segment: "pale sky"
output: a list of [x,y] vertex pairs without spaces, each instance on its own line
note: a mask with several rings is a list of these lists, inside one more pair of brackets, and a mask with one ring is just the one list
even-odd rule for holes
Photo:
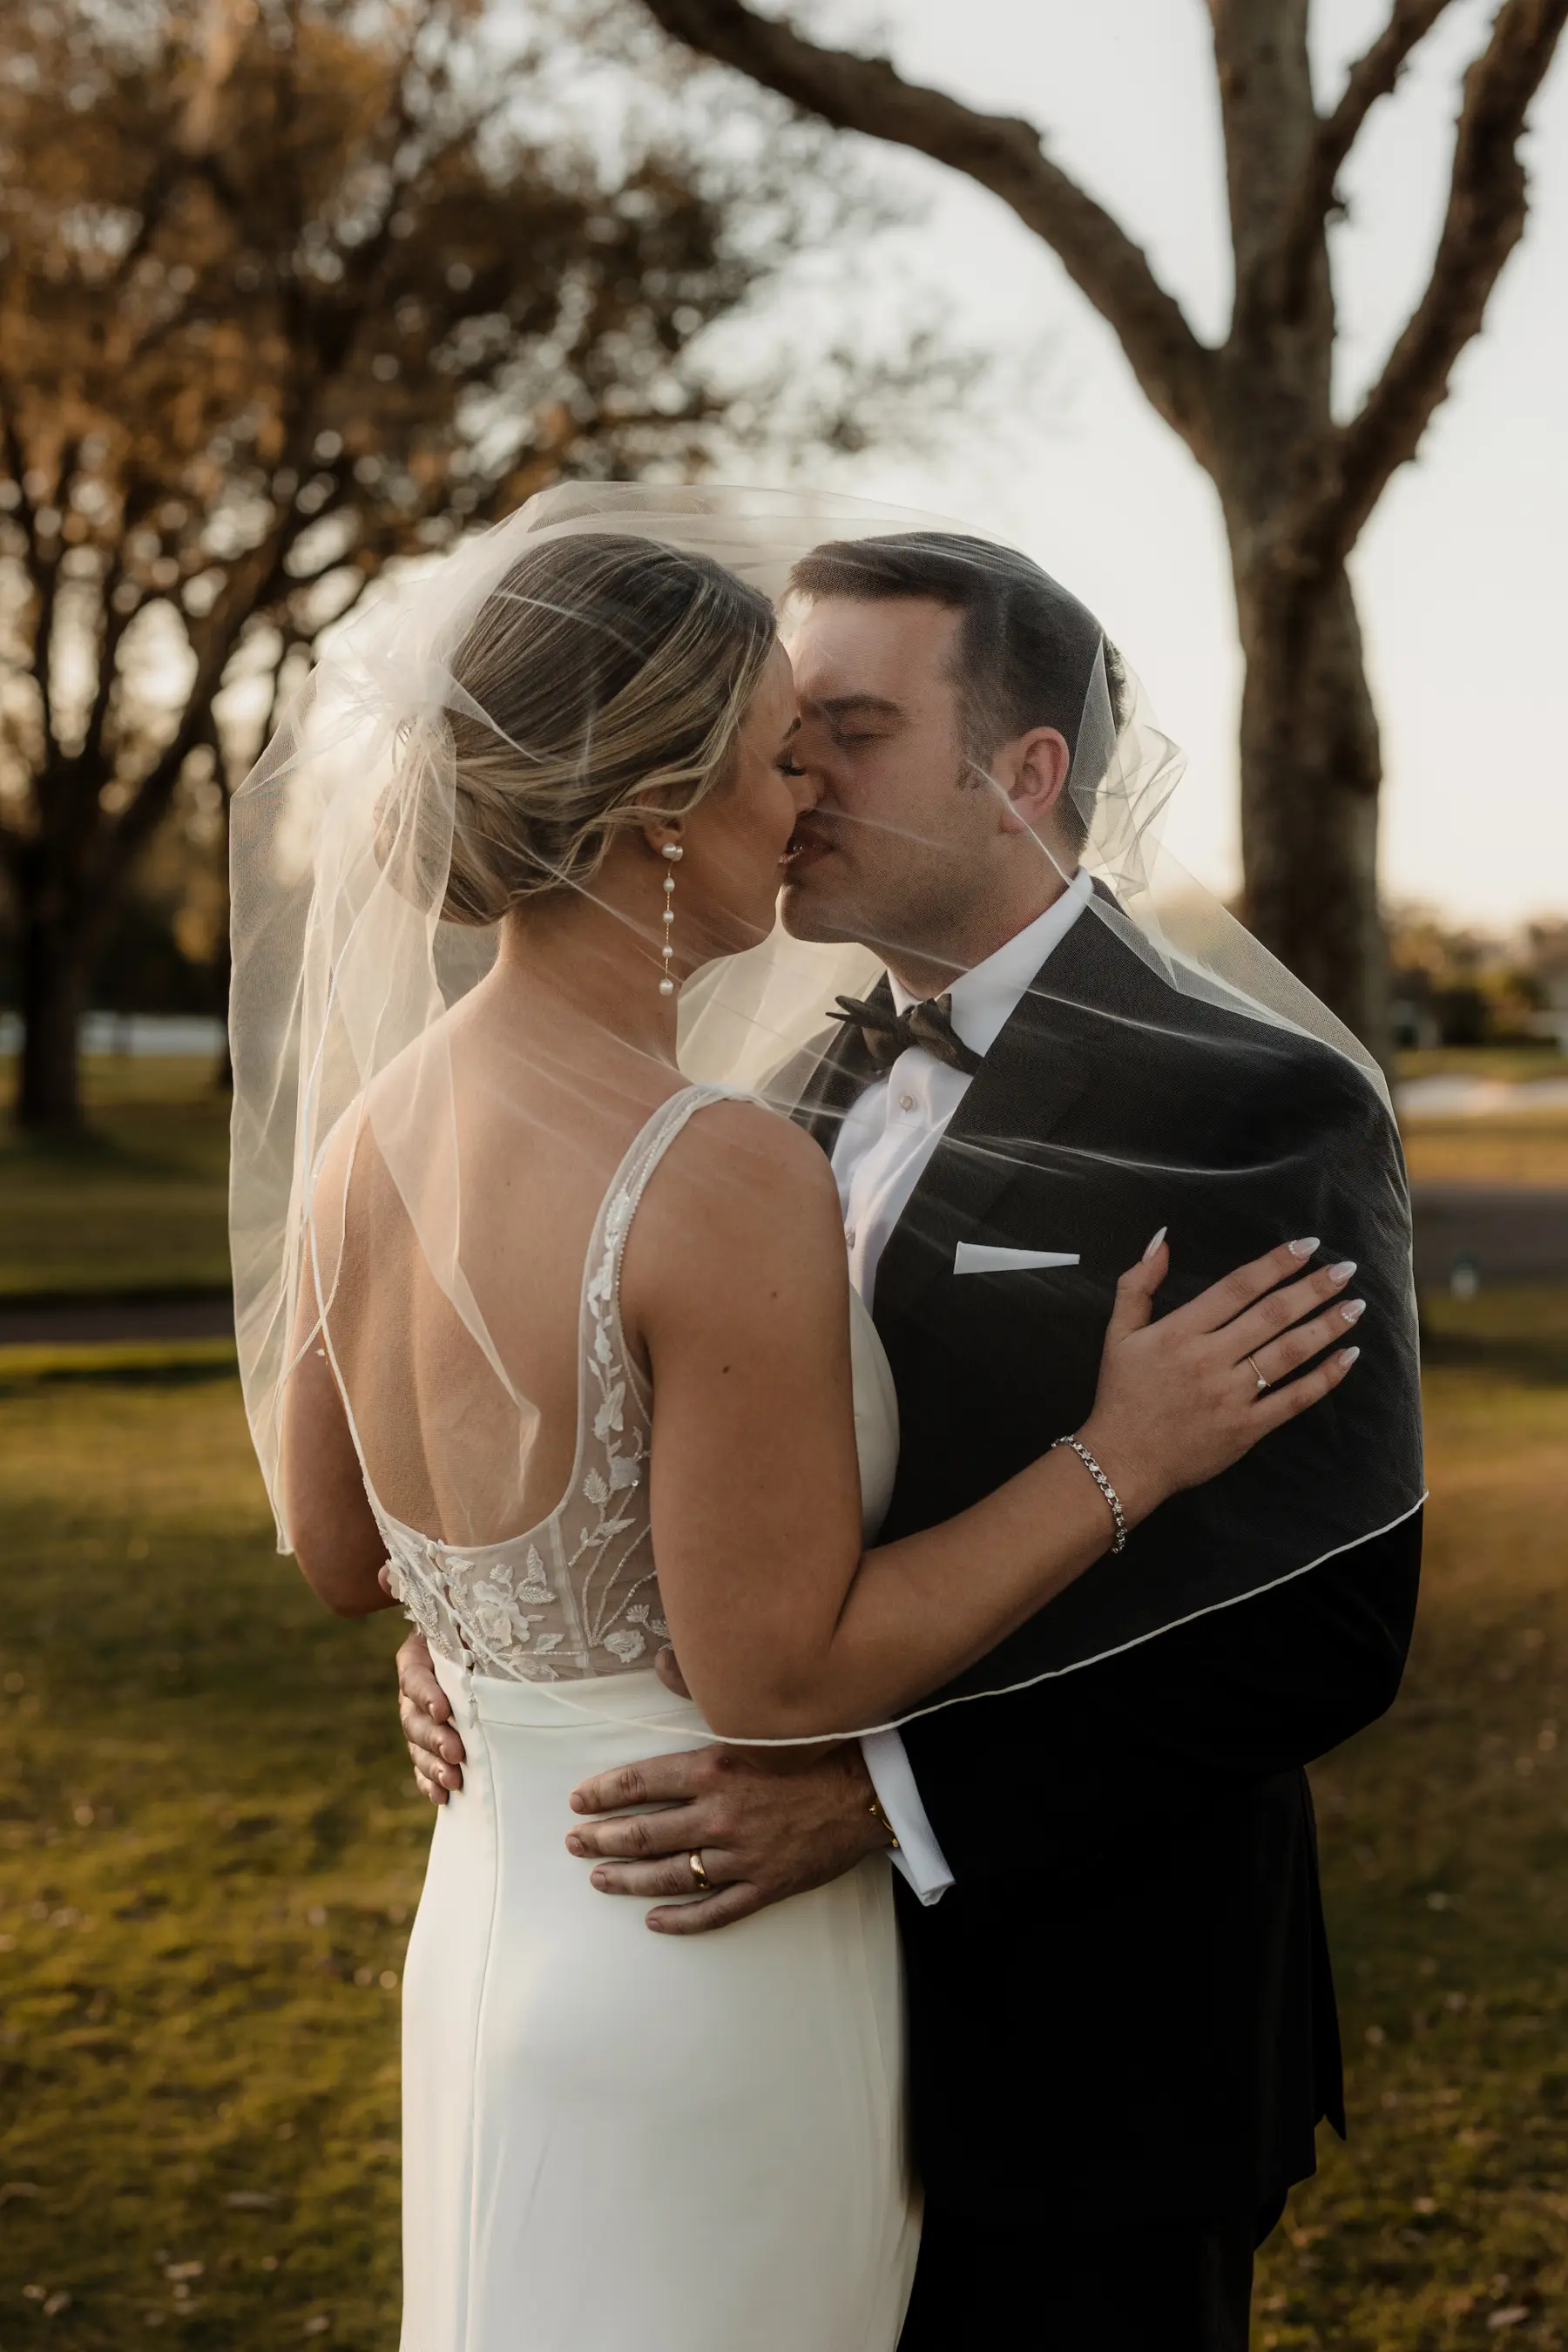
[[[1384,870],[1386,891],[1497,926],[1568,907],[1568,761],[1563,752],[1568,594],[1568,47],[1536,104],[1526,155],[1531,184],[1531,222],[1415,465],[1395,478],[1353,561],[1384,741]],[[1020,543],[1092,605],[1151,690],[1161,722],[1192,754],[1166,838],[1206,882],[1229,888],[1236,876],[1234,730],[1238,676],[1232,598],[1216,502],[1206,478],[1142,400],[1112,338],[1043,247],[1002,204],[941,168],[912,157],[898,164],[933,201],[928,225],[908,240],[910,274],[950,290],[957,323],[1013,347],[1044,331],[1054,337],[1054,409],[1012,433],[958,436],[940,460],[858,459],[853,477],[865,494],[957,514]],[[1229,289],[1223,187],[1206,11],[1194,0],[887,0],[878,15],[900,68],[992,110],[1026,115],[1047,133],[1052,152],[1119,215],[1206,338],[1222,330]],[[1347,396],[1367,380],[1418,289],[1440,217],[1459,70],[1492,12],[1486,0],[1461,0],[1370,121],[1347,181],[1352,219],[1337,242]],[[1322,91],[1336,92],[1342,68],[1385,17],[1390,0],[1315,0]],[[868,21],[859,0],[818,0],[809,18],[822,38]]]

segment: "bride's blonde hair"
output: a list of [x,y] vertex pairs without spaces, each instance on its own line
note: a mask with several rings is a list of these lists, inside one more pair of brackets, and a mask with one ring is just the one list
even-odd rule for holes
[[454,809],[443,920],[485,926],[545,892],[592,885],[616,833],[653,814],[684,815],[726,777],[738,729],[777,640],[770,601],[712,561],[633,537],[598,533],[558,539],[529,550],[488,595],[450,660],[458,706],[443,713],[453,763]]

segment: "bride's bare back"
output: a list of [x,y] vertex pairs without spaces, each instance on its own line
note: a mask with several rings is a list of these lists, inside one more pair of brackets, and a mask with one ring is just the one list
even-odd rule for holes
[[[327,1283],[327,1334],[363,1451],[368,1482],[388,1514],[450,1545],[494,1544],[535,1526],[563,1499],[576,1449],[583,1292],[604,1203],[629,1148],[660,1102],[681,1090],[677,1073],[650,1073],[637,1100],[624,1087],[562,1086],[542,1075],[523,1093],[486,1084],[486,1022],[469,1020],[452,1048],[450,1133],[432,1132],[415,1198],[405,1198],[378,1144],[374,1114],[336,1148],[322,1179],[347,1182],[336,1281]],[[451,1225],[458,1236],[453,1263],[436,1266],[421,1235]]]

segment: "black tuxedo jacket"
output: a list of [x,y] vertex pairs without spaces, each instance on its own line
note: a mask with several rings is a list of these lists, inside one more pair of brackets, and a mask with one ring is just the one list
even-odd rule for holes
[[[1305,1765],[1374,1719],[1394,1698],[1412,1631],[1420,1552],[1420,1514],[1271,1590],[1019,1692],[942,1708],[906,1726],[905,1739],[925,1807],[957,1883],[929,1910],[898,1888],[909,1979],[912,2113],[917,2161],[931,2200],[993,2220],[1215,2217],[1262,2209],[1312,2168],[1316,2121],[1343,2128],[1339,2043]],[[1184,1296],[1291,1233],[1311,1230],[1324,1201],[1229,1192],[1180,1173],[1194,1120],[1309,1118],[1328,1050],[1173,992],[1088,910],[1063,940],[973,1082],[880,1258],[873,1307],[900,1402],[900,1463],[884,1540],[941,1522],[992,1491],[1089,1412],[1115,1277],[1168,1223]],[[796,1109],[825,1144],[872,1073],[851,1030],[811,1075]],[[953,1278],[952,1248],[962,1239],[1079,1252],[1078,1268]],[[1004,1158],[966,1145],[989,1133],[1042,1146]],[[1214,1101],[1214,1040],[1223,1034],[1228,1100]]]

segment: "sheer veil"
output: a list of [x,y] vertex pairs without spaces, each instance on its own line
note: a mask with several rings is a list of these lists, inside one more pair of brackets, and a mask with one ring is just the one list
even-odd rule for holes
[[[375,1388],[363,1366],[337,1364],[350,1403],[378,1396],[387,1451],[413,1464],[407,1513],[440,1505],[449,1541],[490,1544],[515,1531],[542,1404],[518,1370],[517,1303],[475,1242],[475,1168],[516,1117],[506,1068],[489,1068],[478,1106],[465,1044],[464,1003],[494,961],[499,925],[443,919],[450,904],[458,803],[455,737],[505,732],[455,674],[458,647],[530,551],[581,537],[642,541],[700,559],[780,606],[787,635],[791,567],[826,542],[962,536],[974,561],[1016,567],[1015,551],[926,515],[789,491],[585,485],[549,491],[381,600],[334,639],[233,806],[233,1255],[239,1360],[251,1430],[286,1549],[279,1462],[282,1391],[302,1349],[331,1347],[331,1302],[373,1278],[395,1283],[433,1345],[441,1377]],[[1282,1070],[1308,1069],[1341,1129],[1316,1144],[1335,1159],[1336,1244],[1381,1266],[1385,1294],[1402,1304],[1380,1339],[1393,1370],[1363,1389],[1363,1420],[1334,1453],[1305,1456],[1265,1507],[1271,1540],[1215,1519],[1211,1582],[1111,1612],[1068,1649],[1026,1644],[952,1696],[1017,1686],[1252,1591],[1391,1523],[1420,1499],[1407,1204],[1383,1076],[1371,1055],[1162,847],[1161,822],[1184,766],[1131,670],[1096,632],[1089,640],[1069,786],[1095,889],[1086,912],[1144,976],[1116,1017],[1158,1029],[1181,1003],[1212,1007],[1238,1055],[1249,1039],[1276,1041]],[[680,1064],[691,1079],[755,1092],[825,1051],[835,998],[868,992],[882,966],[864,947],[808,945],[777,929],[760,948],[705,968],[684,991]],[[387,1202],[387,1255],[368,1268],[347,1227],[348,1186],[354,1168]],[[1037,1165],[1035,1145],[998,1127],[983,1149]],[[1277,1131],[1269,1152],[1312,1151],[1314,1138]],[[1075,1171],[1085,1186],[1115,1181],[1104,1162]],[[503,737],[519,761],[542,761],[539,745]]]

